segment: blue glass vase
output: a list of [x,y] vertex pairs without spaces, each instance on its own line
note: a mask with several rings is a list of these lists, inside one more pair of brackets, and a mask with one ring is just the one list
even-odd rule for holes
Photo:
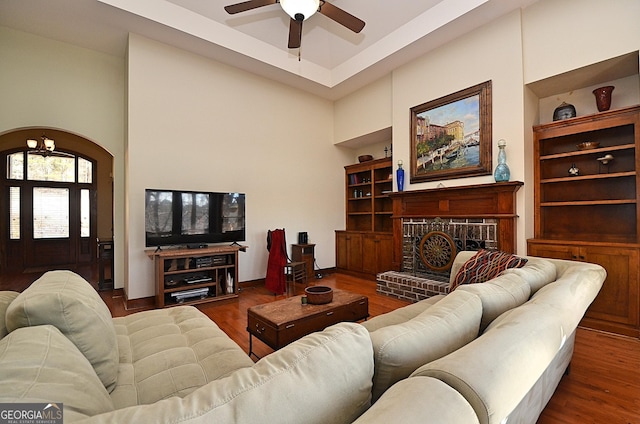
[[396,178],[398,191],[403,191],[404,185],[404,170],[402,167],[403,163],[400,159],[400,161],[398,161],[398,168],[396,172]]
[[508,166],[506,163],[506,154],[505,150],[506,142],[503,138],[498,143],[499,150],[498,157],[498,164],[495,169],[494,174],[494,178],[496,182],[505,182],[509,181],[510,177],[510,171]]

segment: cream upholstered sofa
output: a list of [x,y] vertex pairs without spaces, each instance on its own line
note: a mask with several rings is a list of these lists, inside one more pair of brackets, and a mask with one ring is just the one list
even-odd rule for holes
[[[374,318],[362,324],[371,331],[375,366],[373,390],[374,405],[355,423],[366,424],[390,422],[459,424],[480,423],[534,423],[551,397],[570,363],[578,324],[604,283],[606,272],[601,266],[588,263],[528,257],[528,261],[523,267],[504,270],[498,276],[480,284],[462,285],[446,296],[437,296]],[[474,258],[475,252],[460,252],[454,262],[451,274],[452,283],[462,265]],[[432,410],[442,410],[442,415],[433,415]]]
[[[130,422],[317,423],[470,423],[535,422],[570,362],[576,326],[601,287],[606,274],[600,266],[583,263],[530,258],[523,268],[508,270],[486,283],[461,286],[447,296],[438,296],[374,318],[362,324],[343,323],[305,337],[255,363],[211,321],[194,307],[181,307],[136,313],[127,317],[112,319],[105,305],[89,284],[73,273],[61,271],[48,273],[21,294],[0,291],[0,402],[63,402],[66,422],[126,423]],[[454,263],[453,275],[474,253],[461,252]]]
[[[64,422],[137,423],[201,422],[258,422],[309,423],[351,422],[369,407],[373,365],[371,344],[367,331],[357,324],[345,323],[310,336],[264,358],[256,364],[212,321],[195,307],[185,306],[141,312],[119,318],[112,318],[107,307],[93,288],[83,279],[70,271],[54,271],[45,274],[22,293],[0,292],[0,382],[0,402],[63,403]],[[332,407],[318,409],[318,403]]]

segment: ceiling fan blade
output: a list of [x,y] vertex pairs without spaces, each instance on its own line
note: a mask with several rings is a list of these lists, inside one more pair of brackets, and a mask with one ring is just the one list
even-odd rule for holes
[[299,20],[291,19],[290,22],[288,48],[292,49],[301,47],[302,28],[303,20]]
[[363,28],[365,26],[365,22],[343,10],[327,2],[322,2],[319,12],[338,23],[342,25],[356,33],[359,33]]
[[223,7],[227,13],[232,14],[243,12],[261,7],[277,3],[277,0],[251,0],[227,6]]

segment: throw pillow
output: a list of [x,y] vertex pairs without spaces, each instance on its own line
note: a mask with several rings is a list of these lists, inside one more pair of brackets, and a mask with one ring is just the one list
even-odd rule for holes
[[498,251],[480,250],[462,265],[457,274],[450,288],[450,293],[459,286],[463,284],[483,283],[496,277],[504,270],[510,268],[519,268],[524,266],[528,260],[506,252]]
[[19,328],[43,325],[53,325],[78,348],[94,367],[96,373],[109,393],[116,387],[119,359],[115,329],[109,309],[95,289],[82,277],[70,271],[58,270],[47,272],[16,297],[7,309],[5,318],[7,330],[12,331]]
[[[72,422],[114,410],[113,402],[88,360],[83,355],[56,327],[47,324],[15,329],[0,341],[0,368],[2,375],[0,382],[0,403],[62,403],[64,410],[64,422]],[[52,422],[55,420],[12,420],[7,422]]]

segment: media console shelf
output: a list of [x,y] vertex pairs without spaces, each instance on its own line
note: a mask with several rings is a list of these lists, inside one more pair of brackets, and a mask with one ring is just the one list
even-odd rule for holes
[[154,261],[156,285],[156,307],[165,307],[190,304],[190,305],[238,297],[237,281],[238,277],[238,251],[246,248],[243,246],[217,246],[208,248],[186,249],[171,249],[146,252]]

